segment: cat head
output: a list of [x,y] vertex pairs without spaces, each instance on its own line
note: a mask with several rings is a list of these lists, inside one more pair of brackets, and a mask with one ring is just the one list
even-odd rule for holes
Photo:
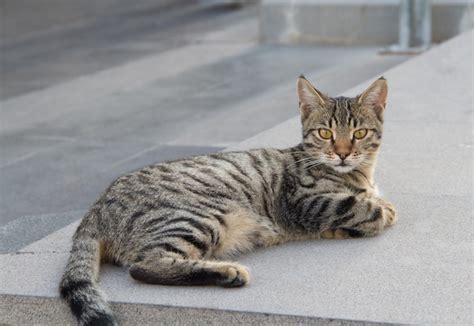
[[323,164],[331,167],[338,172],[345,173],[350,171],[359,166],[370,166],[374,163],[381,141],[383,125],[383,115],[385,108],[388,89],[386,80],[382,77],[374,82],[361,94],[353,98],[343,97],[332,98],[325,95],[315,88],[304,76],[300,76],[297,81],[297,89],[303,129],[303,144],[305,151],[313,156],[319,164]]

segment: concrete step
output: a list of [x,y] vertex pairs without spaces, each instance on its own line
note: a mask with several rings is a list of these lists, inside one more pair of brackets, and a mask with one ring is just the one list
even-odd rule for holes
[[[103,189],[116,177],[126,172],[157,161],[217,151],[243,140],[297,114],[296,104],[293,98],[295,78],[302,72],[318,77],[329,92],[340,92],[408,58],[403,56],[378,56],[376,48],[362,47],[349,49],[337,47],[295,47],[260,45],[256,43],[257,19],[247,11],[228,12],[220,7],[204,7],[202,15],[210,15],[209,10],[223,10],[223,16],[198,35],[195,29],[178,36],[189,40],[183,44],[171,46],[162,34],[148,36],[158,37],[160,50],[146,56],[136,55],[134,60],[57,84],[48,88],[9,98],[0,103],[0,145],[2,152],[0,159],[0,175],[4,186],[0,188],[0,251],[15,250],[50,233],[51,227],[60,228],[75,217],[68,213],[61,223],[57,223],[60,213],[86,210]],[[40,71],[46,72],[59,66],[52,63],[41,65]],[[197,18],[192,26],[206,24]],[[39,49],[30,47],[32,58]],[[24,231],[30,225],[35,225],[34,230]],[[137,26],[129,22],[126,30]],[[214,24],[220,24],[218,31],[213,28]],[[133,43],[129,45],[132,53],[135,47]],[[11,60],[16,59],[12,48]],[[103,35],[94,40],[105,40]],[[94,26],[85,30],[95,30]]]
[[[474,33],[469,32],[384,73],[389,82],[390,91],[385,140],[379,163],[377,180],[384,193],[398,208],[400,220],[398,225],[377,238],[337,241],[319,241],[297,242],[252,253],[238,260],[251,268],[253,280],[248,287],[234,290],[210,287],[180,287],[152,286],[134,282],[123,268],[105,266],[101,275],[101,286],[123,324],[240,324],[318,324],[340,325],[369,323],[434,324],[470,324],[472,320],[472,248],[470,211],[473,185],[465,180],[472,180],[472,89],[466,71],[470,70],[473,54],[471,44]],[[0,255],[0,323],[27,324],[69,324],[73,322],[66,306],[59,300],[57,286],[69,253],[70,238],[77,224],[73,224],[15,253]],[[238,149],[261,146],[286,146],[298,142],[300,133],[298,119],[294,118],[229,149]],[[368,81],[346,92],[352,95],[357,94],[367,85]]]
[[[262,0],[260,14],[260,38],[262,42],[274,44],[316,44],[361,45],[390,45],[398,42],[399,7],[400,1],[396,0],[339,0],[335,1],[327,0]],[[472,1],[468,0],[453,1],[445,0],[433,0],[432,5],[432,39],[434,43],[441,42],[470,29],[474,27],[474,9]]]

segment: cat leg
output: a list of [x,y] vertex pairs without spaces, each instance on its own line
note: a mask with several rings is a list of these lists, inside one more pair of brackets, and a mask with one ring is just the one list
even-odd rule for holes
[[220,235],[220,240],[213,250],[212,257],[219,259],[230,259],[235,256],[255,249],[261,247],[267,247],[284,242],[286,241],[280,229],[271,221],[269,217],[259,215],[247,209],[240,208],[230,212],[222,217],[225,222],[225,227],[222,228]]
[[396,210],[391,203],[381,198],[365,198],[345,197],[341,195],[337,195],[338,199],[333,213],[334,215],[330,217],[322,228],[320,235],[321,238],[332,239],[342,239],[356,237],[373,236],[382,232],[385,228],[394,224],[397,220]]
[[132,278],[146,283],[168,285],[216,285],[226,287],[240,287],[246,285],[249,281],[249,274],[246,268],[239,264],[230,262],[224,262],[190,259],[186,259],[174,257],[162,257],[164,258],[151,259],[133,264],[130,269],[130,274]]

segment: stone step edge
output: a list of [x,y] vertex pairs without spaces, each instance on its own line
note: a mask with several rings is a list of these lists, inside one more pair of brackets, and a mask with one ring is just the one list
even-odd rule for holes
[[[119,324],[137,324],[144,325],[151,324],[155,325],[160,324],[168,325],[185,324],[212,324],[231,325],[236,324],[259,325],[263,323],[275,325],[288,325],[292,324],[303,325],[357,326],[365,325],[369,326],[386,325],[392,325],[387,323],[383,323],[316,317],[292,315],[263,313],[203,308],[181,307],[132,303],[116,302],[110,301],[110,305],[117,314]],[[63,301],[58,298],[53,298],[26,296],[6,295],[1,294],[0,299],[0,322],[8,324],[30,324],[53,325],[62,324],[75,325],[76,321]],[[51,315],[55,315],[55,320],[51,320]]]

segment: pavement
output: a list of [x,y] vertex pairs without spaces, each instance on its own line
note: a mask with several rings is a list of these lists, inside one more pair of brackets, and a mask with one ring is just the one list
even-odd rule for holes
[[[78,219],[77,213],[86,210],[108,184],[119,175],[154,162],[218,151],[244,140],[297,114],[294,96],[294,79],[301,73],[313,73],[327,91],[336,94],[405,60],[408,56],[380,56],[374,47],[345,48],[337,47],[295,47],[260,45],[258,41],[257,7],[252,4],[240,7],[228,5],[192,3],[159,11],[147,0],[142,4],[146,9],[107,13],[106,18],[88,18],[64,27],[21,33],[16,41],[6,41],[2,46],[2,90],[0,106],[0,252],[13,252]],[[112,32],[121,37],[109,37]]]
[[[365,239],[296,242],[251,253],[238,260],[251,268],[253,279],[248,287],[233,290],[211,287],[183,287],[151,286],[133,281],[124,269],[105,265],[101,274],[101,286],[123,324],[183,324],[187,323],[208,324],[237,323],[260,324],[316,324],[351,325],[375,323],[463,325],[472,324],[472,133],[472,79],[466,78],[466,73],[472,66],[472,39],[474,35],[471,31],[385,72],[390,88],[389,102],[387,110],[385,139],[377,172],[377,181],[384,195],[398,207],[399,223],[381,236]],[[67,308],[58,298],[57,285],[69,254],[70,238],[78,222],[74,223],[16,252],[0,256],[2,283],[0,287],[0,323],[26,323],[65,324],[73,322]],[[300,134],[298,118],[293,118],[230,148],[230,150],[264,146],[283,147],[297,142]],[[356,94],[367,86],[368,81],[348,90],[344,94]]]
[[[256,38],[256,5],[250,5],[241,7],[229,4],[209,4],[205,1],[163,0],[105,0],[98,2],[93,0],[73,1],[51,0],[41,0],[33,3],[27,0],[5,0],[0,3],[0,40],[2,83],[0,95],[2,99],[20,95],[24,93],[47,88],[53,85],[109,68],[116,67],[149,55],[165,52],[191,43],[228,42],[218,31],[229,26],[244,26],[240,33],[233,33],[232,43],[250,43]],[[223,36],[230,36],[224,31]]]
[[251,253],[238,260],[251,268],[252,283],[244,289],[152,286],[134,282],[121,267],[104,266],[101,276],[101,286],[123,324],[177,324],[181,323],[216,324],[316,324],[343,325],[379,323],[412,324],[472,324],[472,88],[473,32],[466,33],[421,55],[392,68],[407,58],[378,56],[375,48],[300,47],[262,46],[257,44],[256,17],[251,15],[217,30],[207,30],[199,35],[199,42],[186,42],[174,48],[128,59],[118,65],[99,69],[71,78],[64,76],[43,89],[18,91],[17,95],[5,97],[0,106],[1,189],[0,198],[1,217],[0,324],[73,324],[68,308],[58,298],[57,286],[69,253],[71,235],[84,211],[112,179],[125,172],[155,161],[223,149],[240,149],[265,146],[284,147],[299,142],[299,122],[296,113],[295,76],[302,72],[321,89],[331,94],[356,94],[382,73],[388,79],[390,88],[385,137],[376,177],[384,195],[399,209],[399,223],[378,238],[356,240],[296,242]]

